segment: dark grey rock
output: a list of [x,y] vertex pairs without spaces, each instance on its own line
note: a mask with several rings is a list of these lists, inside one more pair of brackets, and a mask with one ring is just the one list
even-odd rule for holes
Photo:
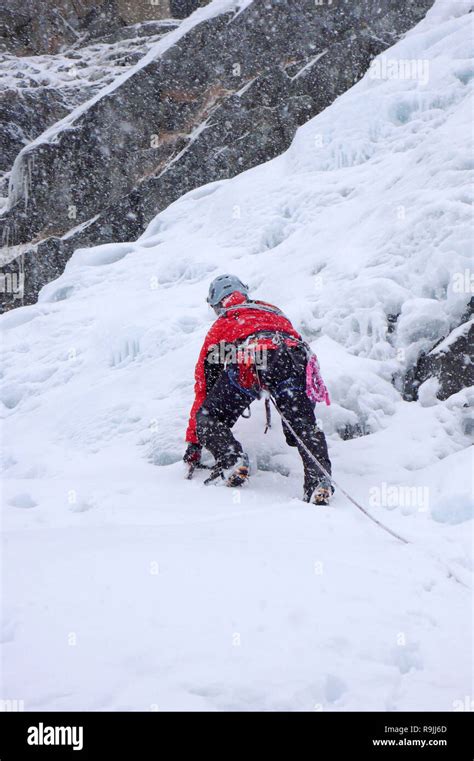
[[[66,55],[57,57],[61,63],[52,72],[47,69],[44,77],[38,78],[36,73],[45,63],[45,59],[29,58],[23,65],[15,57],[9,56],[6,60],[11,63],[11,71],[3,64],[0,81],[0,173],[10,170],[14,160],[21,149],[52,125],[64,117],[78,105],[86,101],[126,68],[136,64],[154,43],[181,23],[176,20],[161,20],[122,28],[115,34],[110,34],[94,46],[86,46],[76,51],[68,50]],[[8,85],[1,87],[6,78]]]
[[59,89],[50,87],[45,88],[41,87],[35,88],[29,87],[24,90],[10,89],[0,92],[0,171],[6,171],[10,169],[16,156],[22,148],[40,134],[52,124],[61,119],[72,110],[75,104],[74,100]]
[[173,18],[184,18],[188,16],[199,7],[207,4],[210,0],[169,0],[170,13]]
[[[436,378],[440,384],[436,395],[440,400],[444,400],[466,387],[474,386],[474,326],[471,321],[474,314],[474,297],[472,297],[460,325],[449,336],[438,341],[429,352],[421,354],[415,366],[409,370],[404,380],[404,398],[411,401],[418,399],[418,390],[423,383],[430,378]],[[464,329],[458,330],[463,325]]]
[[172,19],[167,20],[149,21],[120,28],[114,31],[94,39],[94,43],[104,43],[111,44],[116,42],[145,37],[161,36],[179,26],[179,21]]
[[[25,55],[54,54],[78,41],[90,41],[107,35],[120,34],[121,29],[135,24],[169,18],[173,15],[169,0],[156,0],[152,3],[148,0],[82,0],[76,3],[69,0],[3,0],[0,10],[0,53],[13,53],[17,55]],[[210,1],[196,2],[171,2],[171,6],[176,6],[175,18],[182,18],[192,12],[200,4]]]

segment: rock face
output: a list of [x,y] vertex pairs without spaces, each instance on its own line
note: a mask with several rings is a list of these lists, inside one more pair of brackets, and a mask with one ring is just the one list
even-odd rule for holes
[[444,339],[439,342],[428,352],[421,355],[413,369],[406,376],[404,386],[404,397],[411,401],[419,398],[422,385],[428,381],[435,381],[433,388],[433,395],[439,399],[444,400],[462,389],[474,386],[474,296],[469,303],[467,311],[462,320],[461,324],[456,328]]
[[74,43],[81,34],[94,36],[125,24],[120,19],[117,0],[84,0],[80,3],[73,3],[66,0],[41,0],[40,4],[33,0],[6,0],[2,5],[0,13],[0,51],[23,55],[35,55],[43,53],[53,54],[59,51],[62,46]]
[[[298,126],[317,114],[362,76],[372,59],[424,16],[434,0],[367,0],[317,4],[312,0],[268,0],[252,3],[240,13],[225,13],[197,24],[157,58],[136,70],[112,92],[105,93],[62,129],[23,151],[16,159],[10,186],[8,211],[0,218],[3,244],[2,260],[12,260],[2,270],[11,274],[22,268],[25,276],[24,304],[35,302],[40,287],[60,273],[75,247],[136,238],[157,213],[184,193],[207,182],[229,177],[278,155],[288,147]],[[18,305],[18,299],[3,293],[5,309]]]
[[55,54],[66,46],[76,43],[78,39],[89,41],[101,36],[115,32],[123,27],[146,21],[173,18],[183,18],[191,13],[200,5],[206,4],[210,0],[83,0],[76,2],[67,0],[4,0],[0,9],[0,51],[22,55]]
[[64,117],[74,107],[67,103],[65,93],[58,88],[39,88],[39,91],[29,87],[26,91],[8,88],[0,93],[0,171],[4,172],[10,169],[17,154],[24,146],[53,123]]
[[17,57],[6,54],[0,62],[0,172],[8,171],[20,150],[50,126],[64,117],[78,105],[87,100],[137,62],[159,38],[178,25],[178,21],[155,21],[133,26],[123,27],[95,41],[94,45],[78,48],[72,47],[61,55],[51,56]]

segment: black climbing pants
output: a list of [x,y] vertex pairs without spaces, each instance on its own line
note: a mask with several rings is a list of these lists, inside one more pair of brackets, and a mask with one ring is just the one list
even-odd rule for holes
[[[325,435],[317,428],[313,404],[306,394],[306,355],[303,348],[281,346],[267,351],[267,363],[259,370],[260,386],[270,392],[282,414],[286,417],[296,434],[327,471],[331,474],[331,468]],[[236,462],[242,450],[241,444],[236,440],[231,431],[236,422],[254,400],[260,397],[260,387],[245,389],[238,384],[238,366],[230,365],[221,374],[209,392],[204,403],[197,414],[197,432],[200,443],[207,448],[224,468],[229,467]],[[286,439],[290,446],[297,446],[304,465],[305,479],[305,493],[312,490],[323,474],[306,451],[294,438],[283,421],[283,428]]]

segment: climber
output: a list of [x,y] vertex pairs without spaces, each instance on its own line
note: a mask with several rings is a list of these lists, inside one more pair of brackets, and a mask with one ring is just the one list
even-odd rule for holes
[[201,453],[203,446],[214,455],[215,463],[206,484],[224,478],[227,486],[242,486],[249,478],[249,458],[231,432],[232,427],[254,399],[271,396],[279,411],[291,426],[293,434],[283,420],[283,429],[287,443],[298,448],[304,467],[304,501],[316,504],[327,504],[334,490],[330,481],[319,468],[309,453],[313,454],[330,475],[331,468],[325,436],[315,423],[314,400],[329,402],[327,391],[319,374],[316,357],[289,321],[278,308],[268,303],[249,299],[249,289],[234,275],[221,275],[212,281],[207,300],[218,317],[207,334],[198,359],[195,372],[195,397],[186,434],[187,448],[183,459],[192,470],[201,465]]

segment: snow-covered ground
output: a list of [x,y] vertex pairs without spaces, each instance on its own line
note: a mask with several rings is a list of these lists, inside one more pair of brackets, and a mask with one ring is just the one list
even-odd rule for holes
[[[232,179],[195,190],[160,214],[138,241],[77,251],[62,277],[42,290],[39,303],[3,315],[3,569],[3,673],[1,698],[23,700],[27,710],[454,710],[473,694],[471,663],[472,617],[471,452],[464,422],[473,391],[465,390],[440,403],[428,385],[417,403],[404,402],[392,382],[415,358],[458,324],[469,296],[453,286],[455,274],[470,268],[470,125],[472,2],[438,1],[425,20],[383,56],[388,61],[421,61],[414,78],[392,63],[396,78],[377,78],[377,69],[300,130],[285,155]],[[316,348],[334,404],[317,412],[329,442],[336,480],[377,517],[412,541],[405,546],[374,525],[337,491],[331,508],[317,509],[301,503],[302,469],[296,453],[285,446],[278,420],[265,437],[262,404],[236,426],[255,466],[250,485],[239,491],[184,480],[181,460],[188,411],[192,402],[194,362],[212,318],[205,303],[209,279],[229,270],[250,283],[254,295],[278,303]],[[339,433],[357,424],[370,435],[343,441]],[[388,317],[400,314],[393,331]]]

